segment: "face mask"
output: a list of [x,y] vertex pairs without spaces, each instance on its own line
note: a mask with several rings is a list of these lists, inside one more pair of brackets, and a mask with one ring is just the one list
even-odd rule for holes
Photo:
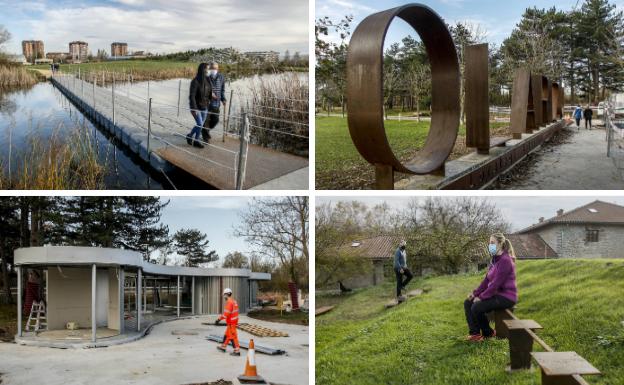
[[406,246],[401,246],[400,248],[401,250],[405,250]]
[[489,252],[491,256],[494,256],[496,254],[497,250],[497,246],[494,244],[489,244],[488,247]]
[[216,75],[218,72],[218,70],[212,69],[213,70],[209,70],[209,75],[212,76],[216,76]]

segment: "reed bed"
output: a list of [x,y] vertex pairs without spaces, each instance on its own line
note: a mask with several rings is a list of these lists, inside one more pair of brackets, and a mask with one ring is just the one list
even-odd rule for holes
[[39,81],[36,74],[30,71],[25,68],[20,66],[0,64],[0,89],[9,88],[25,87],[29,87],[35,85]]
[[69,134],[61,135],[61,131],[66,133],[67,129],[63,123],[59,123],[49,137],[41,137],[33,133],[32,137],[16,154],[13,150],[13,159],[9,159],[12,167],[12,171],[5,162],[2,166],[2,173],[0,177],[0,189],[49,190],[84,189],[101,189],[105,187],[104,182],[106,167],[98,161],[97,148],[93,134],[77,125],[70,129]]
[[251,96],[246,105],[241,107],[242,112],[249,112],[250,125],[250,141],[256,144],[301,156],[309,156],[309,116],[308,109],[309,103],[308,99],[309,87],[307,81],[294,73],[288,73],[271,80],[260,78],[254,82],[250,88]]

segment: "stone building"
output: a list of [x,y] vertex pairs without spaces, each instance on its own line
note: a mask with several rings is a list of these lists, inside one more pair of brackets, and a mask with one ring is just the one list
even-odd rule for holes
[[76,63],[81,62],[87,60],[88,54],[88,43],[81,41],[74,41],[69,43],[69,52],[72,62]]
[[22,46],[23,54],[27,61],[31,63],[34,63],[36,59],[40,59],[45,57],[44,52],[44,45],[43,41],[39,40],[26,40],[22,42]]
[[114,57],[120,57],[120,56],[124,57],[128,55],[128,47],[127,43],[117,42],[113,42],[111,45],[111,56]]
[[[549,219],[539,218],[538,223],[517,232],[514,236],[525,237],[530,235],[540,237],[536,242],[543,241],[545,245],[552,249],[558,258],[624,258],[624,206],[597,200],[588,204],[567,212],[558,209],[556,216]],[[539,250],[536,254],[541,255],[541,246],[533,248]],[[545,255],[551,255],[547,249]]]

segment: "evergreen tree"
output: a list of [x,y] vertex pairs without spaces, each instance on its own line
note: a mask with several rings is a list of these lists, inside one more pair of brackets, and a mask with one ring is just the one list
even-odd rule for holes
[[207,252],[209,242],[207,239],[207,235],[196,229],[180,229],[174,234],[173,239],[175,243],[174,248],[177,254],[185,257],[184,265],[192,267],[198,266],[201,264],[212,262],[218,260],[218,256],[215,250]]
[[170,202],[161,202],[159,197],[143,196],[135,197],[123,197],[124,236],[120,240],[120,244],[129,249],[141,252],[145,260],[149,260],[152,252],[165,246],[169,241],[168,235],[169,231],[168,226],[160,222],[162,211]]

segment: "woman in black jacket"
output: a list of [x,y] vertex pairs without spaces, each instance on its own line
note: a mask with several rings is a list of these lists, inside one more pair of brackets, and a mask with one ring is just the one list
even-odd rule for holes
[[200,148],[204,147],[199,140],[200,133],[208,114],[208,109],[210,101],[212,98],[212,89],[210,81],[207,79],[208,69],[207,63],[201,63],[198,67],[197,74],[190,84],[190,89],[189,98],[191,113],[195,120],[196,124],[191,131],[186,137],[189,145]]

